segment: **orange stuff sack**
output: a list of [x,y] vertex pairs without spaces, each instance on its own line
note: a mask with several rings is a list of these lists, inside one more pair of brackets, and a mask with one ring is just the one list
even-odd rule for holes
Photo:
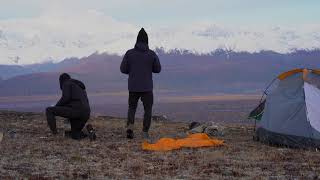
[[144,150],[157,151],[168,151],[178,149],[185,147],[192,148],[204,147],[208,147],[221,146],[225,143],[221,140],[210,138],[207,134],[203,133],[199,133],[195,134],[192,134],[185,138],[181,139],[166,138],[162,138],[155,143],[156,144],[151,144],[147,142],[142,143],[142,149]]

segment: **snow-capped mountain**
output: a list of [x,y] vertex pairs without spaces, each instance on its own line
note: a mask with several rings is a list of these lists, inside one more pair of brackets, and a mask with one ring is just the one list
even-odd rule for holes
[[[57,62],[69,57],[82,57],[87,56],[95,52],[105,52],[119,54],[124,54],[127,49],[133,47],[136,39],[136,35],[140,27],[135,25],[118,21],[96,11],[88,11],[87,13],[53,14],[48,13],[37,18],[33,18],[4,20],[0,20],[0,64],[30,64],[46,62],[50,61]],[[201,54],[205,53],[209,53],[217,49],[221,49],[233,51],[242,51],[255,52],[263,50],[270,50],[281,53],[286,53],[296,49],[316,49],[320,48],[320,25],[304,25],[287,27],[275,26],[277,27],[235,26],[222,25],[211,23],[195,23],[190,25],[160,28],[154,27],[145,27],[149,34],[149,40],[151,48],[162,47],[165,51],[169,51],[173,49],[182,49]]]

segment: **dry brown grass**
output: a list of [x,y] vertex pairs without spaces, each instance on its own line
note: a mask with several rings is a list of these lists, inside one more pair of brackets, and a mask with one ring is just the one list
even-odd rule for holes
[[[148,179],[264,179],[269,177],[277,179],[290,179],[294,178],[305,179],[319,178],[320,166],[320,156],[318,152],[272,147],[252,141],[252,127],[248,126],[232,125],[227,125],[224,139],[227,145],[223,147],[195,149],[184,149],[168,152],[146,152],[141,149],[141,121],[137,121],[135,132],[137,137],[133,140],[126,140],[124,132],[124,119],[108,117],[94,117],[90,120],[97,130],[98,139],[94,143],[88,140],[76,141],[64,138],[60,128],[60,134],[54,137],[50,135],[43,115],[34,113],[0,112],[0,130],[5,134],[3,140],[0,144],[0,179],[26,177],[32,179]],[[173,137],[184,136],[188,124],[175,122],[154,122],[151,129],[152,140],[167,136]],[[62,121],[59,121],[59,126],[62,127]]]

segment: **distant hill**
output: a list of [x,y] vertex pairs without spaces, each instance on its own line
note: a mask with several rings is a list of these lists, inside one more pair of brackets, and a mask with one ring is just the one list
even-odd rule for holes
[[18,65],[0,65],[0,77],[2,77],[4,79],[8,79],[16,76],[29,74],[43,72],[51,72],[58,71],[63,68],[71,66],[78,63],[79,60],[75,58],[69,58],[59,63],[54,63],[50,62],[39,64],[35,64],[22,66]]
[[12,65],[0,65],[0,77],[4,79],[5,79],[16,76],[25,74],[32,73],[31,69],[23,67],[24,66]]
[[[260,92],[265,86],[269,82],[280,73],[295,68],[307,67],[312,68],[320,68],[320,50],[309,51],[305,50],[300,50],[287,54],[281,54],[270,51],[262,51],[258,53],[237,52],[218,50],[209,54],[196,54],[186,51],[173,50],[168,53],[161,49],[157,49],[163,68],[161,74],[154,76],[155,84],[155,89],[184,93],[253,93]],[[89,92],[119,91],[127,89],[127,76],[120,73],[119,68],[122,58],[121,56],[95,53],[87,57],[79,59],[74,58],[68,59],[56,64],[52,63],[38,64],[23,66],[1,66],[0,77],[10,78],[0,82],[0,96],[34,95],[43,94],[54,94],[58,92],[58,77],[61,72],[69,72],[76,78],[83,80],[87,85]]]

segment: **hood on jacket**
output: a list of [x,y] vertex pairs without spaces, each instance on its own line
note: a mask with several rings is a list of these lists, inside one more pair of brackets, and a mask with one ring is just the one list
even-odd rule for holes
[[136,43],[135,48],[136,49],[140,51],[145,51],[149,50],[149,48],[148,44],[143,43],[139,42],[141,43]]
[[149,50],[148,41],[148,36],[145,30],[143,29],[145,28],[141,28],[141,29],[138,34],[137,39],[135,46],[135,49],[142,51],[146,51]]
[[149,45],[148,44],[148,36],[145,30],[143,29],[145,28],[141,28],[141,29],[138,34],[136,44],[141,43]]
[[64,73],[60,75],[59,79],[60,89],[62,90],[63,83],[66,82],[66,81],[71,79],[70,75],[66,73]]

